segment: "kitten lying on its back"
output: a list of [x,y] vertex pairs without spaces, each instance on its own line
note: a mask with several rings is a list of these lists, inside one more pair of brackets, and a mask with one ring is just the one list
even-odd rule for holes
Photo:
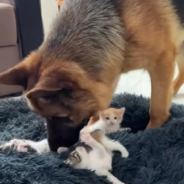
[[[125,108],[121,109],[108,109],[104,111],[99,113],[100,119],[96,122],[89,121],[88,126],[84,127],[80,132],[80,140],[86,144],[82,145],[76,144],[74,151],[70,152],[68,159],[65,162],[74,168],[79,169],[85,169],[94,170],[97,175],[102,176],[107,176],[107,179],[114,184],[124,184],[112,175],[109,171],[112,167],[112,156],[113,156],[112,152],[116,150],[121,152],[122,157],[128,157],[129,154],[126,148],[117,141],[111,140],[104,135],[110,133],[117,132],[120,128],[120,123],[122,120]],[[67,148],[60,147],[57,152],[61,152],[66,151]]]
[[[118,141],[114,141],[107,138],[102,130],[97,130],[94,132],[90,133],[89,127],[84,127],[80,133],[80,139],[84,144],[85,142],[85,146],[77,146],[74,151],[70,153],[68,159],[64,163],[68,164],[74,168],[79,169],[86,169],[90,170],[95,171],[96,174],[100,176],[107,176],[107,179],[114,184],[124,184],[120,181],[109,172],[112,168],[112,151],[116,150],[121,152],[123,158],[124,157],[128,157],[128,152],[125,147],[121,145]],[[86,149],[86,146],[90,147],[92,149]]]

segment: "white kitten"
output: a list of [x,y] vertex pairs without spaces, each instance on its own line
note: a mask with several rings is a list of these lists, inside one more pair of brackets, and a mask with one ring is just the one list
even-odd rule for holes
[[[115,144],[117,143],[117,141],[112,141],[109,139],[107,139],[101,130],[98,130],[96,135],[95,136],[95,132],[91,135],[88,128],[86,126],[80,133],[80,140],[92,148],[89,152],[85,148],[85,147],[80,146],[75,149],[69,156],[65,163],[66,163],[77,169],[86,169],[90,170],[95,171],[96,174],[100,176],[107,176],[107,179],[114,184],[123,184],[122,182],[115,177],[109,172],[112,168],[112,154],[113,148],[120,149],[119,151],[122,151],[119,144]],[[126,150],[126,156],[124,155],[121,156],[127,157],[128,153],[126,149],[122,148]],[[95,140],[94,136],[95,137],[97,138]],[[110,146],[106,146],[109,145],[110,143]]]

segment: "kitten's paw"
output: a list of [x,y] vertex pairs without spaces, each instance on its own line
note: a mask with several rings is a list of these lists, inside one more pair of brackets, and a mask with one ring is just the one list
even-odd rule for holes
[[3,151],[4,151],[7,152],[5,151],[15,150],[19,152],[36,152],[36,150],[29,145],[25,140],[13,139],[6,143],[1,146],[0,147],[2,150]]
[[90,127],[89,126],[85,126],[85,128],[84,126],[82,130],[81,128],[80,134],[89,134],[90,132]]
[[80,139],[81,141],[87,144],[91,142],[92,140],[91,135],[88,133],[84,134],[81,134]]
[[129,153],[126,149],[121,152],[122,157],[127,158],[129,155]]
[[60,153],[58,154],[65,152],[69,151],[70,150],[66,147],[60,147],[57,149],[57,153]]
[[132,131],[132,129],[128,127],[124,128],[120,128],[119,131],[123,131],[128,132]]
[[24,146],[20,146],[22,145],[20,144],[25,142],[23,140],[13,139],[14,140],[9,140],[11,141],[4,143],[6,144],[1,145],[1,147],[2,151],[17,150],[17,151],[26,152],[26,150],[22,147]]

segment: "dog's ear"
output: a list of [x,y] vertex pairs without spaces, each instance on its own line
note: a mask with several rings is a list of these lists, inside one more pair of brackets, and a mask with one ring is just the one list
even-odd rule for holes
[[[57,77],[52,75],[53,76],[42,77],[35,87],[30,91],[26,93],[26,97],[29,99],[40,99],[38,100],[44,103],[49,103],[56,99],[57,96],[58,100],[66,101],[70,101],[71,98],[72,100],[72,95],[75,88],[76,90],[76,85],[69,79],[63,78],[65,79],[58,78]],[[58,81],[56,80],[58,79]]]
[[60,89],[61,88],[49,88],[43,87],[45,88],[34,88],[30,91],[26,93],[26,97],[29,99],[39,99],[39,101],[43,104],[48,104],[52,102],[53,100],[57,95],[58,93],[59,95]]
[[4,72],[0,73],[0,82],[1,84],[14,85],[19,85],[24,87],[25,88],[26,88],[28,79],[28,76],[31,69],[32,64],[37,60],[37,54],[33,52],[26,58],[21,62],[12,68],[11,68]]

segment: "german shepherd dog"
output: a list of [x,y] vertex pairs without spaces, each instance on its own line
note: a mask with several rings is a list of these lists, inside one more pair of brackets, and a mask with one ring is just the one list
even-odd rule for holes
[[[47,120],[48,139],[51,151],[56,151],[59,146],[69,146],[75,143],[78,139],[79,130],[83,127],[83,120],[95,115],[97,111],[106,109],[109,105],[121,74],[138,69],[144,69],[148,71],[151,79],[151,87],[150,120],[146,128],[154,128],[163,125],[167,120],[169,116],[169,111],[172,95],[176,93],[184,81],[184,61],[182,61],[182,48],[184,37],[184,8],[184,4],[183,0],[65,0],[60,12],[51,27],[50,33],[41,46],[16,66],[0,74],[0,83],[12,85],[22,85],[25,89],[25,95],[30,106],[33,109]],[[175,65],[176,60],[179,68],[179,74],[176,79],[172,83]]]

